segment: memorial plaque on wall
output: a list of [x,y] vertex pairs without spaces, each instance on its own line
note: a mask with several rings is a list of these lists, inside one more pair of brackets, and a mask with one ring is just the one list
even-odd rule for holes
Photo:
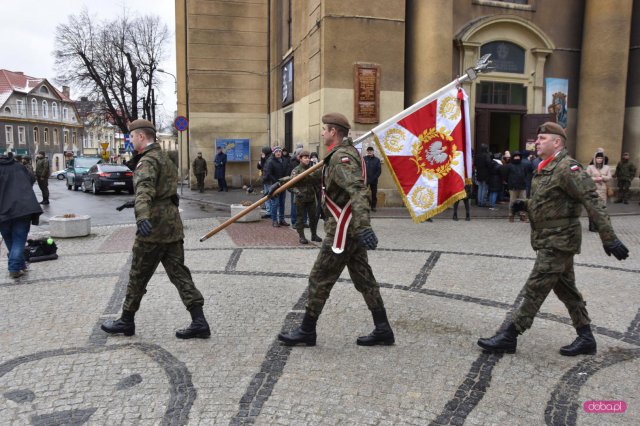
[[380,83],[380,67],[378,64],[362,63],[356,63],[354,67],[354,122],[359,123],[370,124],[379,122]]

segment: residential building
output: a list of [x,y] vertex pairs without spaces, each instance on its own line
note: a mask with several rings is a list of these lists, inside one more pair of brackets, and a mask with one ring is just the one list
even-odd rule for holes
[[16,72],[0,69],[0,149],[0,153],[11,152],[20,155],[28,155],[34,158],[37,152],[44,151],[49,159],[52,172],[65,167],[65,157],[81,154],[82,124],[73,101],[70,97],[69,88],[64,86],[61,92],[46,79],[30,77],[21,72]]

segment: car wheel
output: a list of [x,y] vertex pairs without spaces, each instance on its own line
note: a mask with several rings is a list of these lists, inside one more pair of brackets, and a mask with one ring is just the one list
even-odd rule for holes
[[99,191],[97,187],[96,186],[95,181],[92,181],[92,191],[94,195],[98,195],[99,193]]
[[82,189],[84,193],[88,193],[90,190],[84,182],[83,181],[82,188]]
[[65,178],[65,176],[60,174],[57,176],[58,181],[59,180],[64,180]]

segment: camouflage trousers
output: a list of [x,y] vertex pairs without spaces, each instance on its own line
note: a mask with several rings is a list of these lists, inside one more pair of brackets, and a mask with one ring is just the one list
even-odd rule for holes
[[629,199],[629,191],[631,182],[627,180],[620,180],[619,178],[618,183],[618,198],[616,199],[623,201],[628,201]]
[[573,265],[573,254],[550,249],[542,249],[537,252],[535,265],[524,287],[524,298],[520,306],[513,314],[513,321],[520,333],[530,328],[536,315],[547,296],[552,289],[556,295],[566,306],[575,328],[591,323],[586,307],[586,303],[576,287]]
[[299,234],[304,232],[304,213],[306,210],[309,223],[310,229],[313,235],[315,235],[317,230],[318,217],[317,214],[317,205],[315,197],[312,201],[306,202],[302,202],[295,199],[295,207],[299,220],[296,221],[296,229]]
[[184,263],[184,249],[182,240],[169,243],[140,242],[137,238],[132,249],[133,255],[126,297],[123,306],[123,310],[135,312],[139,309],[141,300],[146,292],[146,286],[160,263],[162,263],[170,280],[176,287],[185,306],[189,309],[193,306],[203,306],[204,302],[203,296],[195,286],[189,270]]
[[321,313],[335,283],[346,266],[355,287],[362,295],[369,309],[373,311],[384,308],[379,286],[368,263],[367,251],[353,238],[348,238],[345,250],[339,254],[334,253],[331,248],[333,236],[328,234],[323,242],[316,260],[309,277],[308,298],[306,305],[306,310],[313,318],[318,318]]

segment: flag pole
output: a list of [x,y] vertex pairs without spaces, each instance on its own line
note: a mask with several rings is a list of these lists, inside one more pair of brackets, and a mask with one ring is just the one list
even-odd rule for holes
[[[270,196],[265,196],[263,197],[221,224],[200,238],[200,243],[211,237],[257,208],[264,203],[269,200]],[[276,196],[289,188],[310,174],[322,167],[323,163],[322,160],[308,169],[292,178],[288,182],[281,185],[272,195],[272,197]]]

